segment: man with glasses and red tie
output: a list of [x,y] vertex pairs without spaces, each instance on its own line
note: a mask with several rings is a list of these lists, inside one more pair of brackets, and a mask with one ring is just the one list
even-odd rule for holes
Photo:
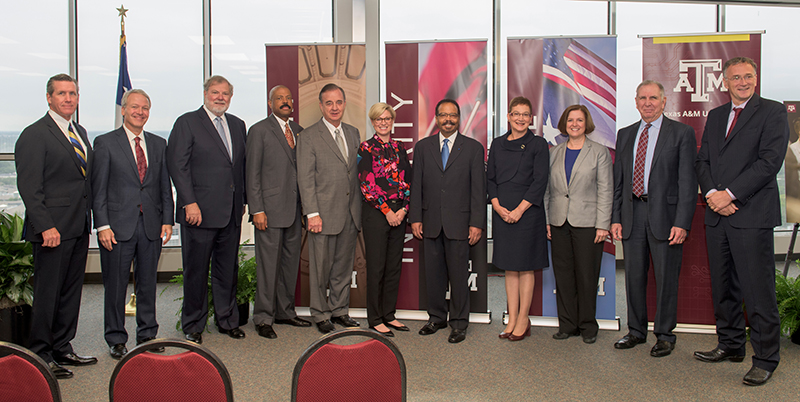
[[58,379],[71,378],[74,372],[62,366],[69,365],[78,366],[96,364],[97,358],[76,355],[70,343],[76,334],[91,225],[92,194],[89,177],[93,161],[92,150],[84,128],[72,121],[79,99],[77,82],[67,74],[58,74],[48,79],[46,98],[50,109],[45,116],[26,128],[20,135],[15,148],[15,160],[17,172],[17,185],[26,209],[25,239],[33,243],[34,271],[34,299],[29,348],[43,359]]
[[712,351],[695,351],[694,357],[705,362],[744,361],[746,337],[742,299],[750,327],[750,339],[753,350],[752,367],[743,378],[743,384],[754,386],[767,382],[779,363],[780,322],[776,300],[773,227],[781,224],[779,191],[776,176],[780,170],[787,148],[789,130],[786,109],[782,104],[759,96],[755,91],[757,84],[757,65],[751,58],[735,56],[723,65],[724,84],[732,101],[710,111],[707,118],[696,167],[699,184],[708,204],[705,217],[706,235],[718,344]]
[[697,183],[694,168],[696,152],[696,136],[691,126],[669,119],[662,114],[667,101],[662,84],[646,79],[637,88],[635,101],[642,120],[619,130],[616,143],[616,159],[614,165],[614,197],[610,232],[615,240],[622,240],[625,253],[625,273],[629,332],[614,344],[615,349],[629,349],[646,342],[648,317],[646,294],[649,267],[652,259],[656,285],[657,301],[653,332],[657,340],[649,352],[654,358],[670,355],[675,346],[676,338],[673,332],[677,322],[678,285],[682,259],[682,247],[690,228],[697,201]]

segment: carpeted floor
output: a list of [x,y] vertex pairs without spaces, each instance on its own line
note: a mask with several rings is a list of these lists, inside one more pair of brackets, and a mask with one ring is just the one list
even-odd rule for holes
[[[617,270],[617,311],[622,320],[623,331],[601,331],[596,344],[586,345],[578,337],[558,342],[552,339],[553,328],[533,328],[531,337],[519,342],[500,341],[496,336],[504,327],[501,322],[505,299],[502,275],[489,277],[489,307],[492,313],[492,324],[471,324],[466,341],[453,345],[447,343],[448,329],[424,338],[416,333],[423,322],[406,321],[413,331],[399,334],[393,339],[404,355],[408,372],[408,400],[413,401],[440,401],[445,400],[478,401],[565,400],[575,401],[638,400],[714,400],[737,401],[764,400],[797,400],[800,380],[800,346],[782,339],[781,364],[768,385],[753,388],[742,385],[741,378],[751,366],[749,357],[744,363],[703,364],[692,357],[693,350],[709,350],[716,346],[716,335],[678,334],[676,348],[672,355],[662,358],[650,358],[649,351],[655,341],[651,333],[647,343],[630,350],[615,350],[612,344],[625,333],[625,308],[623,270]],[[297,359],[306,347],[320,336],[315,328],[275,327],[280,338],[271,341],[257,336],[251,320],[245,327],[246,339],[234,340],[216,332],[204,334],[204,344],[224,361],[233,379],[234,394],[237,401],[289,401],[292,370]],[[85,285],[78,334],[73,343],[76,353],[96,355],[100,362],[94,366],[75,368],[75,378],[60,381],[62,394],[66,402],[108,401],[108,382],[116,361],[109,357],[103,337],[102,311],[103,307],[102,285]],[[158,300],[159,336],[181,338],[182,334],[175,327],[180,288],[161,283],[158,290],[166,289]],[[127,317],[127,329],[133,335],[135,323],[134,317]],[[135,347],[132,335],[127,347]]]

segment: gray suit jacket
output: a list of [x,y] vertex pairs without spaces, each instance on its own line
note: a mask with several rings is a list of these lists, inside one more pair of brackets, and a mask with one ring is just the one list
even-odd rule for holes
[[173,225],[174,221],[172,212],[174,207],[171,185],[166,163],[166,140],[148,132],[143,133],[145,141],[148,164],[144,182],[140,182],[136,160],[123,127],[97,137],[94,142],[94,168],[91,175],[92,179],[94,222],[95,228],[110,225],[117,240],[126,241],[131,239],[137,226],[140,206],[144,221],[146,236],[152,241],[160,238],[162,225]]
[[545,195],[548,223],[557,226],[562,226],[567,220],[573,227],[592,228],[610,230],[613,195],[613,174],[611,158],[607,148],[587,138],[573,166],[568,186],[565,169],[566,141],[550,149],[550,175],[547,194]]
[[343,157],[330,132],[321,119],[316,123],[303,130],[297,141],[298,181],[304,214],[319,213],[322,220],[322,235],[337,235],[343,230],[346,220],[352,218],[357,229],[361,231],[361,195],[357,173],[357,156],[360,139],[358,129],[345,123],[341,124],[349,154],[347,160]]
[[[690,229],[697,201],[697,180],[694,167],[694,162],[697,149],[695,131],[689,126],[664,117],[655,148],[648,179],[648,218],[653,235],[660,240],[667,240],[673,226],[688,230]],[[633,216],[633,201],[632,184],[635,138],[641,122],[637,122],[618,131],[616,146],[616,159],[614,163],[614,203],[612,215],[612,223],[621,223],[624,239],[630,238]]]
[[[296,149],[290,148],[276,116],[272,115],[251,126],[248,132],[246,147],[246,183],[248,204],[250,213],[263,212],[267,215],[267,227],[278,228],[288,228],[294,223],[299,201],[299,191],[297,181],[297,172]],[[298,134],[304,129],[292,120],[288,123],[294,135],[296,144]]]

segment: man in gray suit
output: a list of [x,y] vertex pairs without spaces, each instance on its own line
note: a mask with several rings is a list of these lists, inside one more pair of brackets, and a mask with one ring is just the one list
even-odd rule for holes
[[134,274],[137,305],[137,345],[156,338],[158,330],[156,315],[156,286],[157,266],[163,244],[170,240],[174,221],[172,213],[174,206],[170,180],[166,164],[166,140],[143,130],[148,119],[151,105],[150,97],[142,89],[132,89],[122,96],[123,127],[95,138],[95,166],[92,173],[94,223],[97,231],[105,293],[105,339],[110,348],[111,358],[119,359],[127,353],[124,306],[131,263],[136,258]]
[[[346,105],[344,89],[331,83],[323,87],[319,95],[320,107],[323,117],[320,121],[304,130],[299,137],[297,149],[298,161],[298,182],[309,235],[309,276],[310,310],[320,332],[327,333],[335,330],[334,322],[346,327],[358,327],[359,323],[349,316],[349,302],[351,278],[357,234],[361,226],[361,195],[356,167],[357,151],[360,141],[359,129],[341,122]],[[331,293],[326,298],[326,291],[329,287]]]
[[452,330],[447,342],[456,343],[465,340],[469,317],[469,248],[480,240],[486,221],[486,178],[483,146],[477,141],[458,132],[460,117],[460,108],[454,100],[445,99],[436,104],[436,118],[440,133],[419,140],[414,148],[414,177],[412,183],[409,218],[414,236],[423,240],[427,295],[427,309],[430,320],[418,331],[422,335],[430,335],[448,326],[448,302],[445,297],[449,282],[451,307],[449,314],[449,323]]
[[272,327],[273,323],[304,327],[311,326],[310,322],[297,317],[294,303],[296,282],[298,274],[302,234],[301,209],[297,181],[296,138],[303,128],[290,119],[293,109],[293,101],[290,89],[279,84],[270,90],[268,104],[273,114],[252,126],[249,131],[246,146],[246,182],[251,220],[256,229],[255,236],[257,271],[257,283],[253,319],[259,335],[270,339],[278,338]]
[[677,322],[678,283],[682,257],[682,246],[690,228],[697,200],[697,181],[694,169],[694,160],[697,148],[694,130],[689,126],[666,118],[663,114],[666,99],[663,86],[655,81],[645,80],[637,88],[636,105],[641,117],[641,121],[620,130],[616,142],[616,159],[614,165],[614,195],[611,231],[614,240],[622,240],[625,254],[625,269],[629,333],[614,344],[616,349],[628,349],[645,342],[647,331],[646,293],[649,265],[652,258],[657,289],[657,302],[654,330],[657,341],[649,353],[654,357],[667,356],[674,349],[676,338],[672,332]]

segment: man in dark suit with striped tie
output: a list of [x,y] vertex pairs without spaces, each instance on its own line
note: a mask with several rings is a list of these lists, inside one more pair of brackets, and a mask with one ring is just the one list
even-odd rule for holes
[[34,304],[29,348],[45,360],[57,378],[71,378],[74,374],[63,365],[89,365],[97,362],[96,358],[76,355],[70,343],[76,333],[90,232],[92,196],[88,175],[92,165],[92,151],[85,129],[71,120],[79,101],[77,82],[67,74],[58,74],[48,80],[46,98],[50,109],[45,116],[26,128],[19,136],[15,149],[18,189],[26,209],[25,239],[33,243],[34,269]]

